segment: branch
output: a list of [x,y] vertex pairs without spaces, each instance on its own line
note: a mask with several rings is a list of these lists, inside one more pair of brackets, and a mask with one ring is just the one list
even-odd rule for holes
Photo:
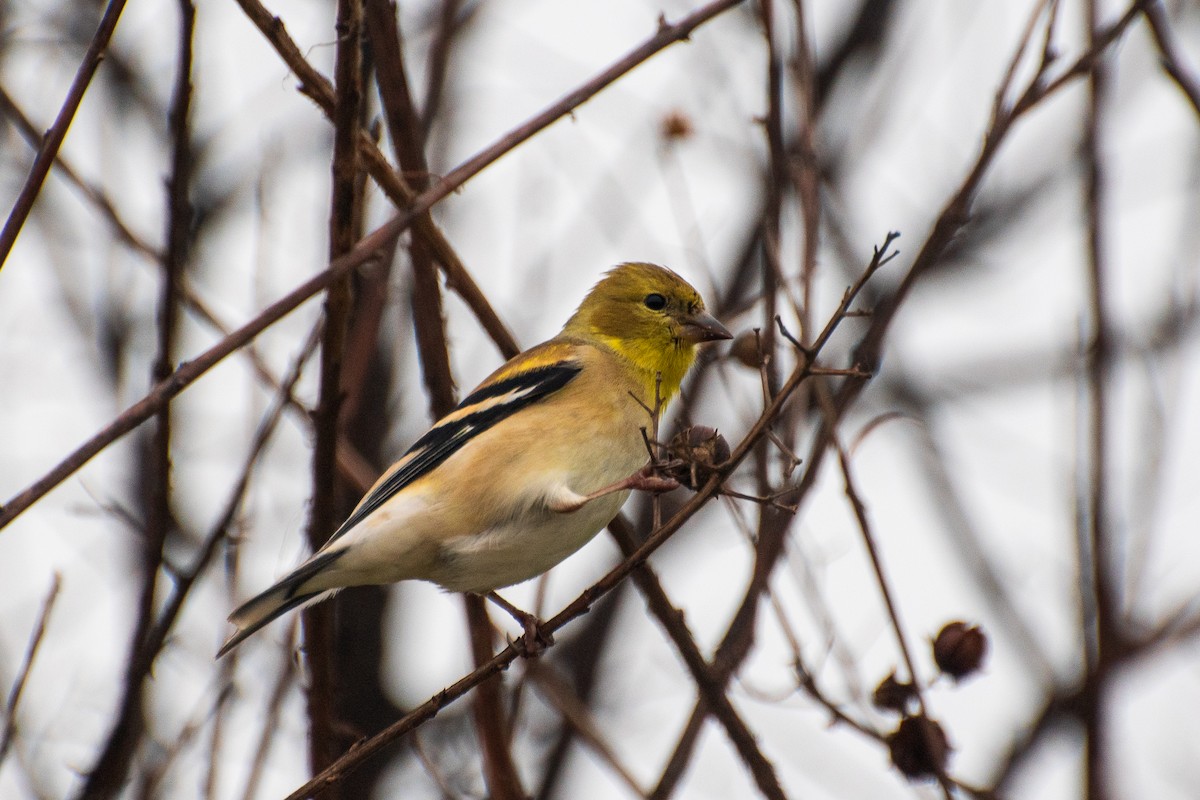
[[[806,359],[796,367],[773,402],[764,410],[746,437],[734,450],[729,460],[666,522],[657,529],[619,564],[553,617],[540,625],[543,632],[552,633],[586,613],[595,602],[613,589],[641,565],[713,497],[717,496],[725,477],[733,471],[765,434],[771,422],[785,405],[787,397],[810,373],[812,363]],[[341,781],[344,777],[374,755],[439,713],[442,709],[484,681],[506,669],[523,651],[510,645],[475,670],[434,696],[380,733],[356,745],[339,760],[289,795],[287,800],[307,797]],[[814,359],[832,332],[837,322],[831,319],[823,337],[819,337],[810,354]],[[881,249],[877,249],[868,273],[891,258]],[[840,308],[844,311],[853,300],[854,293],[849,290]],[[860,288],[864,280],[855,285]]]
[[39,648],[44,636],[47,622],[61,586],[61,576],[56,572],[44,601],[36,623],[31,634],[25,654],[13,685],[9,693],[4,710],[4,725],[0,733],[0,764],[2,764],[9,751],[17,726],[17,716],[20,700]]
[[378,250],[402,231],[411,219],[410,214],[397,217],[360,241],[351,252],[332,261],[327,269],[315,275],[261,312],[255,318],[221,340],[192,361],[184,363],[170,376],[157,384],[150,392],[119,415],[108,425],[88,440],[42,477],[14,497],[0,509],[0,529],[4,528],[37,501],[109,445],[137,427],[219,362],[251,341],[260,333],[334,281],[372,259]]
[[[333,282],[370,260],[375,254],[412,225],[419,215],[447,196],[491,163],[561,116],[569,114],[575,107],[660,50],[687,37],[693,30],[742,0],[718,0],[672,25],[663,25],[655,36],[604,72],[461,165],[414,199],[408,209],[398,214],[360,241],[350,252],[331,261],[328,267],[270,306],[249,322],[223,339],[192,362],[188,362],[44,476],[0,508],[0,530],[5,527],[31,505],[85,464],[106,446],[131,431],[226,356],[244,346],[265,329]],[[271,17],[270,28],[283,28],[278,20]],[[240,0],[245,8],[253,0]]]
[[29,214],[59,150],[85,93],[109,43],[125,4],[125,0],[110,0],[101,19],[98,27],[78,69],[54,123],[47,132],[27,178],[0,233],[0,269],[2,269]]
[[[360,233],[362,206],[360,200],[358,147],[362,101],[362,50],[363,12],[361,0],[338,0],[336,5],[335,102],[329,221],[329,254],[331,260],[351,251]],[[324,305],[317,406],[313,414],[312,491],[306,535],[312,553],[318,551],[333,532],[342,514],[337,502],[336,457],[342,389],[342,368],[352,304],[351,277],[348,273],[328,285]],[[309,767],[316,772],[334,761],[342,745],[337,730],[341,724],[334,630],[334,604],[307,607],[301,616],[310,676],[305,688],[309,728]]]
[[[166,404],[155,410],[155,423],[138,466],[144,512],[137,549],[139,595],[135,609],[136,617],[129,643],[124,682],[111,728],[80,793],[81,797],[113,797],[128,780],[129,770],[146,728],[145,699],[141,686],[145,672],[137,666],[148,632],[153,628],[155,599],[169,535],[176,527],[171,499],[172,418],[170,405]],[[194,32],[194,8],[189,0],[179,0],[178,63],[168,117],[172,149],[166,201],[166,242],[156,318],[157,328],[157,350],[151,369],[150,379],[157,384],[170,376],[176,346],[179,312],[179,288],[190,253],[192,212],[189,197],[192,169],[192,148],[189,121],[191,105]]]
[[[633,581],[645,598],[648,607],[660,623],[676,647],[695,682],[700,696],[721,724],[765,797],[781,799],[785,797],[772,764],[759,749],[752,732],[733,707],[725,692],[730,675],[708,663],[704,658],[680,611],[671,602],[654,571],[646,564],[642,564],[633,573]],[[636,550],[637,545],[631,526],[621,515],[608,526],[625,556],[631,556]]]
[[1196,114],[1200,116],[1200,82],[1190,67],[1185,64],[1179,49],[1162,0],[1151,0],[1143,5],[1143,12],[1150,26],[1153,37],[1162,57],[1164,69],[1184,93]]

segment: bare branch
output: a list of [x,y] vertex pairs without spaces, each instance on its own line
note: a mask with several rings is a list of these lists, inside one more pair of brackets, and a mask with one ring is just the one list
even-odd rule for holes
[[41,189],[86,91],[114,32],[126,0],[109,0],[91,43],[85,53],[55,121],[47,132],[27,178],[0,233],[0,269],[2,269]]

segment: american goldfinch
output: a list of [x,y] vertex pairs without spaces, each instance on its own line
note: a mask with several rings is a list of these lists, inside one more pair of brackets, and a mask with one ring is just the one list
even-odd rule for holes
[[556,337],[519,354],[491,375],[388,469],[323,547],[281,581],[236,609],[228,619],[238,628],[218,652],[221,656],[254,632],[290,609],[322,599],[343,587],[415,579],[431,581],[451,591],[485,593],[540,575],[580,548],[614,518],[633,488],[660,489],[675,485],[644,473],[648,456],[641,429],[650,427],[649,409],[676,394],[700,343],[732,337],[709,312],[696,290],[671,270],[647,263],[626,263],[611,270],[596,284]]

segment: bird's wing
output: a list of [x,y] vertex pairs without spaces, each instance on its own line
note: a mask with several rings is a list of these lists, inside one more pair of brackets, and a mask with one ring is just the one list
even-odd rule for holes
[[494,374],[416,442],[401,459],[365,496],[350,516],[330,538],[325,547],[344,535],[399,492],[432,471],[474,437],[522,409],[545,399],[570,383],[583,369],[582,363],[567,348],[547,346],[526,352]]

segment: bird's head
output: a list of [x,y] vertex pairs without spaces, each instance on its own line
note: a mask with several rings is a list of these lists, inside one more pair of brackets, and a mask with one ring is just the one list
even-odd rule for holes
[[[663,267],[646,263],[625,263],[611,270],[591,290],[564,328],[564,333],[600,340],[646,373],[653,388],[656,374],[662,374],[660,394],[664,402],[676,393],[683,378],[695,357],[695,346],[700,343],[731,338],[731,334],[706,310],[703,299],[693,287],[673,272]],[[647,393],[647,401],[653,403],[654,396],[652,387]]]

